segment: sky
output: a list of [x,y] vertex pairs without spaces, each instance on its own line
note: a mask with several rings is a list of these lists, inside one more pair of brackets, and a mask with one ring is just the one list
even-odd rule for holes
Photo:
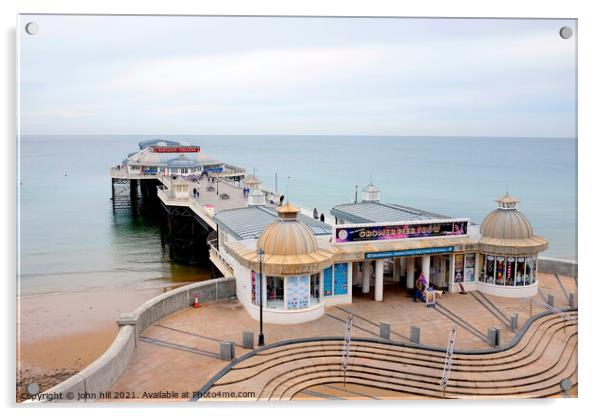
[[[575,20],[346,18],[290,18],[106,16],[21,16],[18,31],[19,122],[20,134],[277,134],[535,137],[576,137],[576,35],[566,41],[559,36],[559,29],[566,25],[576,31]],[[39,24],[38,34],[26,35],[23,27],[32,20]]]

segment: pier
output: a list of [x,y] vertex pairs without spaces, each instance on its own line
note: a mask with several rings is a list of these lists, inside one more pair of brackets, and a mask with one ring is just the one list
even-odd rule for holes
[[162,240],[172,260],[190,263],[211,261],[224,276],[233,276],[232,269],[219,253],[216,246],[217,238],[217,226],[213,218],[216,213],[226,210],[246,207],[254,202],[271,208],[279,205],[281,196],[261,188],[261,182],[252,176],[248,176],[245,169],[213,159],[201,151],[198,146],[185,145],[179,142],[160,140],[153,140],[139,143],[140,151],[129,154],[123,163],[108,169],[112,182],[112,210],[129,209],[138,213],[141,204],[152,207],[160,207],[160,215]]

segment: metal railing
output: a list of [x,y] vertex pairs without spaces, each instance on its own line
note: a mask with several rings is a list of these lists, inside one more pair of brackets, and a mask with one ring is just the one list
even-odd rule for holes
[[578,318],[560,309],[549,304],[544,302],[540,302],[536,300],[531,300],[531,302],[554,314],[561,316],[564,320],[563,330],[566,332],[566,327],[569,322],[574,324],[578,324]]
[[209,245],[210,254],[216,257],[229,272],[230,270],[230,276],[225,276],[227,277],[234,276],[234,271],[232,267],[228,262],[221,254],[217,248],[217,239],[212,239],[207,241],[208,247]]

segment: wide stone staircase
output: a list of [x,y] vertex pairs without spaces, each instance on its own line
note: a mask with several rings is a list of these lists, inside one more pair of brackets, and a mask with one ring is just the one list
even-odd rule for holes
[[355,386],[364,386],[398,394],[403,397],[428,398],[528,398],[558,396],[563,392],[560,382],[569,378],[573,386],[577,386],[577,311],[570,311],[567,315],[545,314],[533,320],[525,331],[508,348],[486,351],[459,351],[454,354],[450,376],[445,392],[440,383],[445,359],[445,352],[436,349],[375,339],[352,339],[350,346],[349,365],[344,375],[342,368],[343,339],[292,342],[265,348],[237,362],[220,377],[202,389],[210,394],[203,399],[214,400],[220,397],[231,397],[238,392],[247,392],[247,400],[291,400],[312,387],[342,383]]

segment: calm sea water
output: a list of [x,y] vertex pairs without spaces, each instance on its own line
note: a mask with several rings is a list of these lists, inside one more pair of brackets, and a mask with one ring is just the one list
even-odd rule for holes
[[[494,200],[508,190],[521,201],[519,208],[530,220],[537,234],[551,241],[545,256],[576,259],[576,140],[564,139],[475,138],[443,137],[251,136],[169,136],[174,139],[196,143],[213,156],[256,172],[267,188],[274,189],[276,171],[278,175],[278,191],[288,193],[292,202],[327,213],[333,205],[353,201],[356,183],[360,190],[371,180],[381,189],[381,201],[398,203],[453,216],[465,216],[478,223],[496,206]],[[150,217],[134,216],[128,211],[113,212],[111,205],[111,182],[107,169],[137,148],[137,142],[159,136],[23,136],[20,143],[20,253],[21,289],[23,294],[87,290],[97,288],[137,286],[160,286],[174,282],[209,278],[208,269],[171,263],[161,249],[159,227]]]

